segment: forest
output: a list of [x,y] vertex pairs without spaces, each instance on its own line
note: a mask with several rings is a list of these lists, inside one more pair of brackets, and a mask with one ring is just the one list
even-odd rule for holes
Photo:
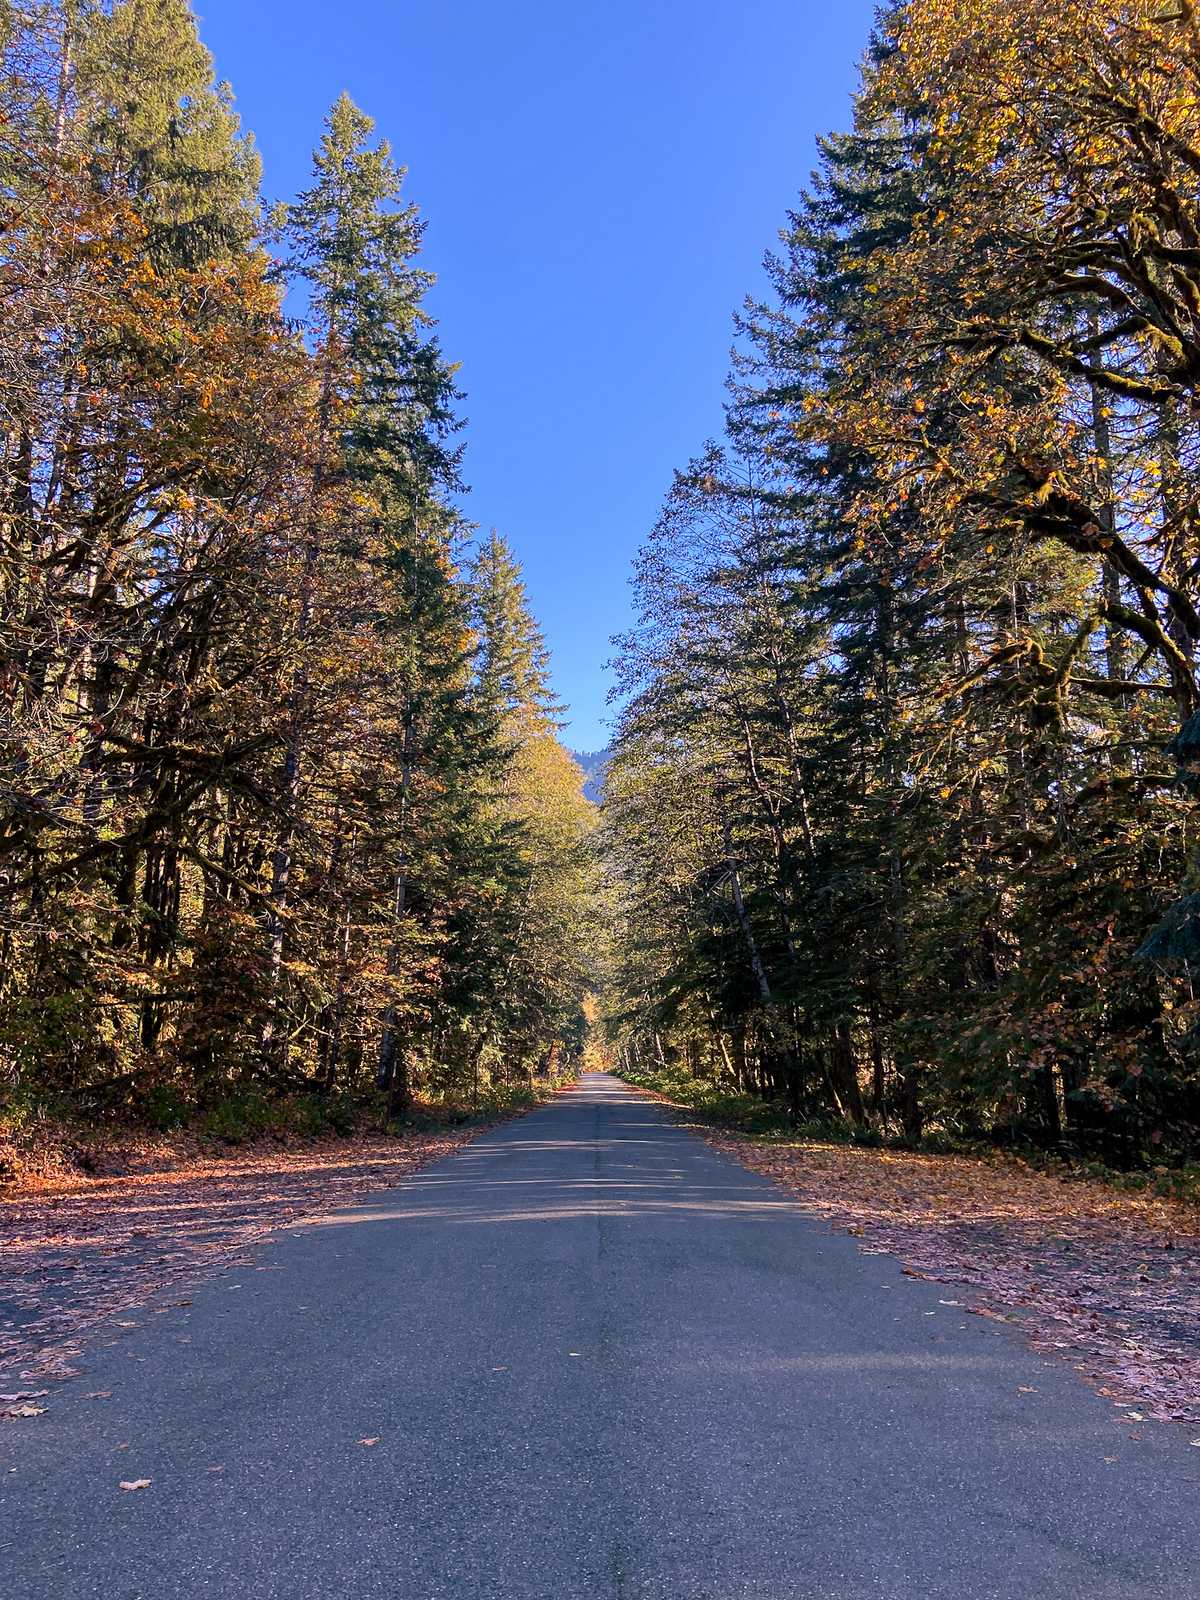
[[264,1600],[1185,1600],[1197,1590],[1200,1337],[1200,17],[1195,0],[575,0],[557,6],[481,0],[0,0],[0,1600],[253,1595]]
[[610,1027],[623,1071],[658,1088],[694,1084],[786,1107],[793,1121],[866,1139],[939,1137],[1043,1145],[1126,1166],[1194,1158],[1200,1129],[1200,835],[1198,416],[1200,412],[1200,24],[1190,0],[912,0],[880,12],[850,126],[830,137],[768,260],[769,292],[748,298],[739,320],[724,432],[680,469],[636,570],[638,618],[619,643],[620,714],[601,840],[615,933]]
[[37,1114],[253,1129],[288,1105],[301,1126],[336,1126],[373,1099],[402,1119],[417,1098],[465,1100],[558,1074],[583,1048],[594,979],[592,819],[581,773],[562,746],[544,645],[508,542],[470,527],[460,511],[460,393],[423,301],[434,279],[421,260],[423,221],[402,193],[403,174],[366,115],[343,95],[316,136],[309,187],[287,206],[264,204],[259,161],[183,0],[61,0],[0,6],[0,185],[0,607],[3,791],[0,807],[0,1101],[9,1117]]
[[260,164],[183,0],[12,2],[0,6],[0,167],[6,202],[0,244],[0,692],[0,1096],[4,1111],[180,1125],[201,1117],[269,1120],[279,1106],[324,1127],[370,1102],[403,1119],[418,1100],[467,1102],[570,1069],[591,1049],[643,1084],[705,1086],[838,1136],[914,1143],[931,1136],[1073,1149],[1118,1166],[1193,1159],[1200,1134],[1200,720],[1196,654],[1200,633],[1200,40],[1185,0],[913,0],[880,11],[848,129],[830,135],[737,322],[723,433],[680,469],[635,567],[636,619],[617,639],[614,746],[575,762],[565,747],[547,651],[509,541],[463,515],[463,397],[428,310],[422,222],[371,119],[343,95],[316,136],[309,187],[286,205],[264,201]]

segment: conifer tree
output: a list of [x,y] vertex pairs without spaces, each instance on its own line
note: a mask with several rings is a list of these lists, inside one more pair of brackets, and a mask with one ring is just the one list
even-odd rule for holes
[[491,769],[493,826],[506,847],[486,920],[477,925],[477,936],[500,957],[492,964],[490,987],[478,991],[472,1072],[489,1066],[491,1071],[548,1069],[566,1044],[580,1046],[586,1029],[582,1007],[584,992],[595,983],[595,927],[589,907],[595,884],[589,842],[593,810],[582,794],[583,776],[558,739],[556,719],[561,709],[550,687],[548,650],[529,606],[520,567],[505,540],[494,531],[477,551],[469,576],[475,637],[473,703],[484,727],[493,730],[502,761]]
[[111,8],[66,6],[69,100],[77,139],[87,146],[89,171],[103,192],[131,198],[148,231],[151,257],[158,265],[174,261],[185,267],[245,249],[257,230],[261,168],[251,140],[240,134],[229,88],[214,82],[212,58],[199,39],[196,22],[186,0],[118,0]]
[[519,567],[506,540],[493,530],[476,553],[470,569],[473,622],[478,641],[475,671],[477,700],[484,714],[500,722],[516,713],[532,713],[549,721],[557,711],[549,679],[549,656],[545,642],[531,615]]

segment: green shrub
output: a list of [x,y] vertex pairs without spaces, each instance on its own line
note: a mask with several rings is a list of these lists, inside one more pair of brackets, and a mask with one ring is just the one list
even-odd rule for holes
[[270,1129],[279,1125],[278,1107],[273,1105],[261,1094],[255,1091],[247,1091],[226,1097],[204,1112],[199,1121],[200,1131],[210,1137],[235,1144],[260,1136]]

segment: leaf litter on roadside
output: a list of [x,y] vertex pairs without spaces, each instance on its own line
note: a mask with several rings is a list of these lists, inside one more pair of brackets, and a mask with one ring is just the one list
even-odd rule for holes
[[[186,1291],[218,1270],[252,1263],[245,1251],[279,1228],[295,1226],[368,1193],[397,1184],[414,1171],[469,1141],[478,1130],[452,1129],[396,1140],[378,1136],[322,1141],[297,1149],[278,1148],[191,1158],[177,1166],[108,1177],[63,1176],[0,1195],[0,1278],[5,1282],[5,1305],[0,1320],[0,1375],[12,1369],[25,1381],[57,1382],[79,1374],[85,1342],[105,1328],[134,1329],[140,1325],[131,1315],[165,1292],[174,1294],[163,1310],[184,1309],[191,1303]],[[22,1391],[12,1403],[31,1398]]]
[[1138,1421],[1200,1422],[1200,1213],[1185,1203],[1123,1192],[1093,1180],[1061,1178],[1005,1157],[934,1156],[797,1141],[767,1144],[703,1125],[695,1130],[715,1146],[789,1190],[806,1209],[854,1236],[864,1253],[893,1255],[907,1276],[967,1290],[961,1309],[1017,1328],[1040,1354],[1068,1360],[1101,1394],[1123,1409],[1136,1405]]

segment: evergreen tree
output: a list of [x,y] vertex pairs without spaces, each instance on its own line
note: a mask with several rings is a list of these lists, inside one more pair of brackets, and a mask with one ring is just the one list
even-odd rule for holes
[[585,991],[595,983],[595,927],[589,904],[595,883],[589,844],[593,810],[582,793],[583,775],[558,740],[555,720],[560,708],[550,689],[548,651],[529,606],[520,568],[505,540],[494,532],[477,552],[469,578],[475,635],[473,703],[484,726],[495,731],[504,760],[492,773],[492,820],[507,848],[482,943],[500,955],[477,994],[473,1069],[504,1073],[503,1061],[525,1070],[548,1069],[568,1043],[579,1049],[587,1031],[582,1007]]
[[455,485],[459,457],[447,442],[455,429],[453,368],[444,362],[421,301],[434,281],[431,273],[415,264],[424,229],[414,205],[402,203],[403,169],[395,166],[386,140],[370,146],[374,123],[343,93],[332,107],[313,164],[313,185],[287,210],[283,232],[289,251],[289,276],[308,293],[310,326],[326,373],[327,402],[332,405],[335,366],[345,386],[339,445],[344,469],[380,498],[382,513],[391,518],[416,517],[436,492]]
[[541,633],[531,615],[520,569],[506,540],[493,530],[474,556],[469,577],[472,600],[473,623],[477,639],[475,672],[477,701],[484,715],[501,724],[513,716],[532,715],[548,722],[559,712],[550,684],[549,654]]
[[64,8],[64,71],[74,139],[86,147],[89,171],[104,194],[131,197],[148,230],[151,258],[158,266],[176,262],[185,267],[246,249],[258,227],[261,166],[250,139],[241,135],[229,88],[214,82],[212,58],[200,40],[188,0],[119,0],[109,9],[68,4]]

